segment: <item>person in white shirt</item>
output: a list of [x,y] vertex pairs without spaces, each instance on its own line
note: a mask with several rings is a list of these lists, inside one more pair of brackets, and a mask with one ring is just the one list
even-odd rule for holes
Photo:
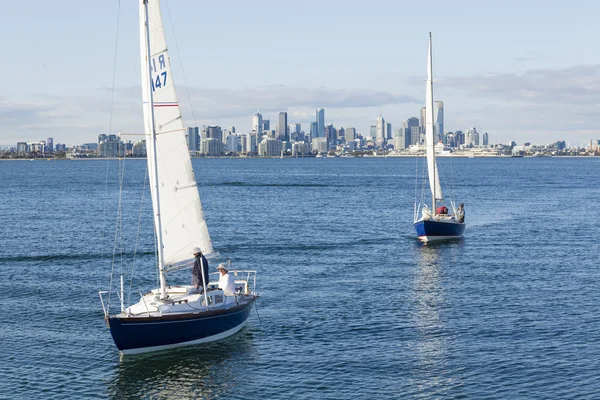
[[226,263],[220,263],[216,269],[219,270],[220,274],[218,288],[223,290],[225,296],[233,296],[235,292],[235,286],[234,279],[228,272],[226,268]]

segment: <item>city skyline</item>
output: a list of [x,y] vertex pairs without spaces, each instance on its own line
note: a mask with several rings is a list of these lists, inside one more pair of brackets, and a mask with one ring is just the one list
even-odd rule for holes
[[[575,146],[600,137],[600,120],[595,105],[600,99],[600,54],[584,51],[585,38],[599,35],[593,16],[600,8],[596,2],[580,2],[586,13],[569,3],[540,9],[538,2],[481,5],[473,2],[430,2],[436,13],[424,13],[424,5],[377,2],[357,4],[335,1],[325,4],[309,1],[301,6],[265,1],[237,5],[234,12],[224,4],[181,1],[164,6],[175,79],[186,125],[236,125],[240,131],[252,131],[249,117],[258,111],[274,125],[279,112],[287,112],[289,123],[301,123],[305,132],[321,107],[327,110],[325,125],[350,126],[365,134],[379,113],[396,128],[423,106],[427,31],[433,30],[435,99],[444,101],[444,131],[465,130],[472,125],[491,133],[497,142],[524,141],[543,143],[564,139]],[[137,5],[129,1],[121,5],[113,113],[111,118],[112,77],[118,4],[98,3],[84,6],[79,1],[67,0],[31,8],[25,3],[13,2],[6,5],[7,23],[0,28],[5,37],[23,37],[23,41],[8,41],[6,52],[14,57],[6,66],[7,79],[2,90],[0,145],[54,136],[69,144],[84,143],[99,133],[142,131],[137,52]],[[281,13],[293,13],[302,24],[292,26],[274,17]],[[558,29],[570,17],[580,21],[576,30]],[[341,18],[352,28],[340,32],[331,21]],[[176,28],[177,46],[172,38],[171,19]],[[398,15],[412,15],[399,24]],[[204,33],[219,31],[218,39]],[[204,15],[228,18],[198,18]],[[177,48],[194,50],[177,53]],[[259,19],[263,24],[250,23]]]

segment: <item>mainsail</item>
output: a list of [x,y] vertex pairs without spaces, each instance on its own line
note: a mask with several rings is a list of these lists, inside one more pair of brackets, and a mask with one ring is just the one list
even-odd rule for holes
[[[151,178],[157,173],[158,177],[158,189],[151,184],[153,208],[155,212],[155,230],[162,229],[163,259],[165,266],[183,264],[194,259],[191,253],[192,247],[199,246],[207,256],[214,252],[204,216],[185,136],[185,130],[171,72],[170,62],[160,10],[159,0],[138,0],[140,4],[141,66],[144,120],[149,174]],[[148,2],[148,15],[150,50],[150,59],[148,59],[148,43],[145,27],[144,7]],[[156,148],[152,144],[152,116],[153,114],[156,136]],[[153,91],[154,107],[151,111],[149,91]],[[156,152],[156,165],[153,153]]]
[[430,35],[428,53],[428,74],[426,84],[426,115],[425,119],[426,124],[425,129],[428,172],[429,179],[432,196],[435,196],[435,200],[442,200],[443,198],[438,172],[437,165],[435,159],[435,147],[437,140],[434,139],[434,126],[433,89],[432,58],[432,52],[431,33]]

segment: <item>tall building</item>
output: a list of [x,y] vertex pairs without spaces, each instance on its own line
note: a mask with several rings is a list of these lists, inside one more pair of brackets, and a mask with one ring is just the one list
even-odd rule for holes
[[289,142],[288,124],[287,121],[287,112],[280,112],[279,115],[279,122],[277,130],[277,138],[281,140]]
[[460,147],[460,146],[465,144],[465,136],[463,132],[459,130],[454,133],[454,137],[455,147]]
[[394,140],[394,149],[397,150],[403,150],[407,148],[406,143],[406,134],[407,130],[404,126],[404,124],[407,124],[405,120],[402,128],[396,128]]
[[393,139],[392,127],[391,123],[386,123],[386,132],[385,136],[387,140],[389,140]]
[[256,113],[252,118],[252,130],[256,132],[256,134],[260,137],[263,131],[264,131],[262,115],[260,113]]
[[199,151],[200,141],[199,128],[197,127],[188,127],[187,140],[188,150],[191,151]]
[[52,137],[48,137],[46,143],[47,151],[48,153],[52,153],[54,152],[54,148],[53,139]]
[[422,107],[420,111],[420,115],[419,122],[420,132],[425,132],[426,120],[426,107]]
[[[415,145],[420,143],[420,139],[421,129],[420,120],[415,117],[411,117],[406,121],[407,125],[406,127],[408,131],[406,140],[409,145]],[[410,142],[408,142],[408,138],[410,138]]]
[[489,144],[489,137],[487,132],[483,134],[482,138],[483,144],[484,146],[488,146]]
[[270,120],[266,119],[268,120],[263,120],[263,131],[269,131],[270,129]]
[[443,139],[444,127],[444,109],[442,101],[434,101],[434,138],[436,139],[436,143]]
[[318,130],[318,122],[314,121],[316,122],[312,122],[310,128],[310,134],[311,140],[316,137],[319,137],[317,136]]
[[345,130],[345,140],[348,144],[356,139],[356,132],[355,128],[351,127],[347,127]]
[[324,109],[322,108],[321,108],[316,110],[316,116],[317,130],[314,136],[312,137],[325,137]]
[[98,137],[98,146],[97,150],[99,157],[107,158],[122,157],[124,154],[124,147],[120,139],[114,134],[100,134]]
[[386,128],[385,121],[381,114],[380,115],[376,121],[376,125],[375,142],[377,145],[382,146],[384,145],[386,140],[385,131]]
[[333,125],[334,124],[330,124],[325,127],[325,137],[329,146],[333,146],[337,144],[336,136],[337,137],[336,131]]
[[[206,127],[206,133],[207,139],[215,139],[222,142],[223,140],[223,135],[222,130],[220,126],[210,126]],[[214,144],[210,144],[211,147]]]

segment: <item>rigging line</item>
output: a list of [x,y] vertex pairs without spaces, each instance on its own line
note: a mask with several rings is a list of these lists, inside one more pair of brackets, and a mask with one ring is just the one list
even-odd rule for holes
[[148,180],[148,169],[146,163],[146,170],[144,174],[145,176],[140,205],[139,215],[138,222],[138,227],[137,231],[132,263],[131,272],[129,283],[129,289],[128,293],[127,304],[130,304],[130,298],[132,290],[132,286],[134,274],[135,264],[138,246],[139,244],[139,238],[142,218],[143,212],[143,206],[145,197],[147,180]]
[[[111,101],[109,117],[109,134],[112,130],[112,122],[114,107],[114,98],[116,75],[116,69],[118,48],[118,44],[120,20],[121,1],[119,0],[117,10],[117,18],[115,40],[115,44],[113,66],[112,86],[111,93]],[[107,215],[108,201],[110,197],[108,193],[108,182],[110,161],[107,157],[106,164],[105,190],[104,215]],[[110,296],[112,289],[114,270],[114,257],[111,266],[111,272],[109,282],[109,296],[107,308],[107,312],[110,308]],[[102,265],[104,256],[104,243],[106,236],[106,230],[103,229],[102,232],[100,258],[100,265]]]
[[168,1],[166,1],[167,8],[167,12],[169,19],[176,49],[179,61],[183,79],[184,79],[184,83],[190,104],[190,106],[194,122],[194,126],[198,126],[197,125],[194,109],[192,103],[186,76],[181,58],[181,54],[179,50],[178,43],[175,32],[174,27],[172,20]]
[[118,205],[117,218],[115,226],[115,237],[113,247],[112,265],[110,282],[109,291],[108,304],[107,309],[110,310],[110,305],[112,292],[114,271],[117,251],[117,246],[119,239],[119,233],[122,237],[122,200],[123,180],[124,174],[118,169],[119,175],[119,196]]

